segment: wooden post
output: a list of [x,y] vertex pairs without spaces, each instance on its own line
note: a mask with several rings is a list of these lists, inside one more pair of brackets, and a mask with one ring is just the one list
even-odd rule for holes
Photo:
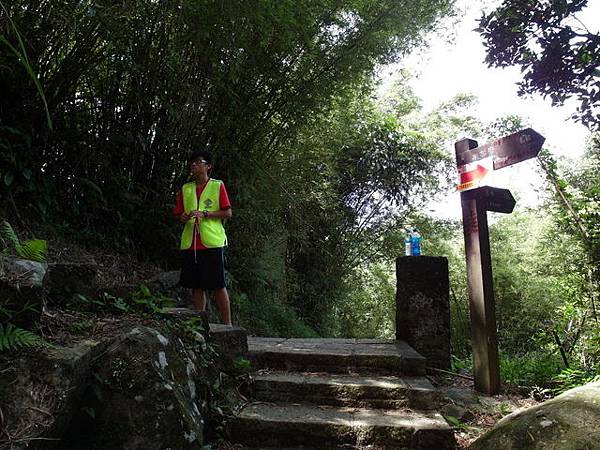
[[474,189],[489,170],[475,162],[491,157],[493,161],[493,169],[497,170],[537,156],[546,138],[531,128],[527,128],[479,147],[476,141],[469,139],[464,139],[455,143],[457,167],[460,177],[460,184],[456,187],[461,191],[461,198],[471,318],[472,343],[474,364],[475,387],[478,391],[490,394],[499,392],[500,384],[494,297],[493,293],[492,272],[487,221],[487,210],[510,214],[515,206],[515,201],[509,190],[485,186]]
[[[500,389],[500,383],[494,298],[491,261],[486,206],[485,202],[479,199],[477,190],[461,192],[461,200],[466,256],[468,288],[470,303],[471,327],[475,385],[475,390],[488,394],[497,394]],[[460,154],[477,147],[477,142],[470,139],[464,139],[455,143],[455,149],[458,162]]]

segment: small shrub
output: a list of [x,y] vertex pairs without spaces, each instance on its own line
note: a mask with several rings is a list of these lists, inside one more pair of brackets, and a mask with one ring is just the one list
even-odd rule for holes
[[451,355],[451,371],[458,373],[464,371],[472,372],[472,360],[471,356],[461,358],[455,355]]
[[69,331],[76,334],[80,334],[85,333],[90,330],[93,329],[95,321],[91,319],[83,319],[73,323],[69,326]]
[[503,402],[498,405],[498,410],[502,416],[505,416],[511,413],[512,411],[512,409],[510,405],[506,403]]
[[252,365],[250,360],[240,357],[241,358],[237,358],[234,362],[233,367],[236,372],[243,373],[247,373],[251,371],[252,369]]
[[160,313],[163,308],[168,307],[173,307],[175,304],[173,299],[160,294],[153,294],[145,284],[141,284],[136,292],[132,293],[132,298],[133,302],[136,306],[136,308],[139,312],[149,314],[155,314]]
[[475,430],[476,428],[471,426],[467,423],[454,416],[448,415],[443,417],[445,418],[444,419],[451,425],[453,429],[461,431],[466,431]]

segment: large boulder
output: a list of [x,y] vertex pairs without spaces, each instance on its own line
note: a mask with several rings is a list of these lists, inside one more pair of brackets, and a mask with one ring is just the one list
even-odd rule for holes
[[[105,319],[94,339],[82,340],[70,347],[55,346],[45,349],[26,349],[0,354],[0,449],[111,450],[117,449],[172,450],[201,449],[204,437],[220,425],[219,408],[215,406],[215,400],[236,403],[238,398],[234,391],[221,386],[224,367],[233,365],[226,355],[220,357],[208,346],[205,338],[180,315],[175,315],[164,321],[141,319],[147,324],[154,324],[157,328],[131,323],[132,316],[121,320]],[[235,355],[243,353],[246,347],[233,348],[239,340],[240,329],[222,330],[223,338],[230,334],[232,342],[227,346]],[[205,421],[213,420],[204,431]],[[220,388],[211,389],[216,382]]]
[[149,283],[161,292],[168,292],[172,290],[176,290],[179,286],[180,272],[178,269],[173,271],[161,272],[151,279]]
[[543,450],[575,450],[584,449],[589,450],[600,449],[600,382],[594,382],[568,391],[539,405],[517,411],[508,415],[499,421],[495,427],[472,444],[469,448],[473,450],[518,450],[522,449]]
[[[137,449],[151,450],[178,449],[198,449],[202,448],[203,434],[202,402],[196,390],[196,382],[200,373],[199,349],[191,348],[175,335],[162,333],[152,328],[138,326],[123,335],[113,340],[103,353],[92,365],[92,377],[81,408],[82,412],[72,426],[61,446],[65,450],[85,449],[92,450]],[[198,346],[203,344],[202,336],[198,336]]]

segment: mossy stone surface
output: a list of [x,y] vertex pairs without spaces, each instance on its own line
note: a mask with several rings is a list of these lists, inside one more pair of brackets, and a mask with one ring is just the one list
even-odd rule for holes
[[196,381],[199,374],[197,354],[186,346],[177,336],[165,334],[151,328],[138,326],[110,344],[103,355],[93,365],[93,378],[84,401],[79,420],[73,423],[70,435],[64,443],[65,450],[84,448],[91,450],[106,450],[120,448],[136,448],[148,450],[181,449],[198,449],[202,447],[203,435],[203,420],[201,410],[201,401],[196,392]]
[[523,449],[542,450],[593,450],[600,449],[600,382],[595,382],[568,391],[537,406],[517,411],[505,417],[497,423],[495,427],[472,444],[469,449],[476,450],[519,450]]

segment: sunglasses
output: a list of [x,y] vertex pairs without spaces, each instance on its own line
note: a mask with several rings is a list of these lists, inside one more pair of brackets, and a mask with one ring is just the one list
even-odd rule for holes
[[202,159],[198,159],[193,161],[190,163],[190,167],[191,165],[208,164],[208,162]]

